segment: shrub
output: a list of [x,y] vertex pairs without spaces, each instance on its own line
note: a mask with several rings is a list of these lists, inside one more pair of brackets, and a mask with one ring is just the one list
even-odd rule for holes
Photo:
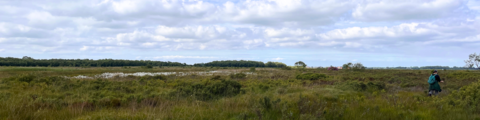
[[241,79],[246,77],[246,74],[242,73],[237,73],[235,74],[230,74],[230,78],[235,79],[236,78]]
[[240,93],[241,89],[241,84],[235,81],[231,81],[223,80],[219,82],[209,85],[199,84],[188,85],[184,85],[177,87],[175,92],[180,95],[185,97],[190,96],[192,96],[200,100],[207,100],[216,99],[222,97],[227,97],[234,96]]
[[326,78],[327,76],[325,74],[311,73],[306,73],[304,74],[300,74],[296,76],[296,79],[307,80],[317,80],[322,78]]
[[292,68],[287,66],[285,67],[280,68],[283,70],[291,70]]
[[461,89],[457,91],[453,91],[444,101],[445,102],[452,106],[455,106],[461,108],[469,108],[469,110],[476,111],[480,111],[480,82],[476,82],[471,84],[460,88]]
[[214,76],[210,79],[213,80],[220,80],[221,78],[221,76],[217,75],[215,76]]
[[269,97],[263,97],[265,98],[261,98],[259,101],[260,104],[264,110],[268,111],[272,109],[272,106],[276,106],[276,104],[278,104],[281,100],[282,99],[278,99],[275,101],[271,101]]
[[385,89],[386,87],[385,83],[381,82],[367,82],[367,83],[359,81],[349,81],[342,84],[344,85],[340,86],[344,88],[344,89],[348,89],[358,91],[375,91]]
[[162,80],[167,80],[167,76],[163,75],[156,75],[152,76],[146,75],[147,76],[143,76],[139,79],[144,80],[159,80],[157,79]]
[[151,79],[156,79],[165,80],[168,78],[164,75],[156,75],[151,77],[153,78]]
[[338,69],[339,68],[335,67],[332,66],[327,69],[327,70],[338,71]]
[[255,72],[256,68],[255,70],[255,67],[251,67],[250,70],[250,72]]
[[34,80],[36,76],[29,74],[27,75],[22,75],[17,78],[18,81],[25,82],[29,83],[30,82]]

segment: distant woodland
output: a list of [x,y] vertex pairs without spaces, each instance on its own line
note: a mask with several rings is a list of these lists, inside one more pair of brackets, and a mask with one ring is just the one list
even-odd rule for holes
[[228,60],[224,61],[214,61],[206,63],[198,63],[194,64],[194,66],[201,67],[286,67],[287,65],[283,63],[279,62],[270,62],[264,63],[260,61],[256,61],[238,60],[240,61],[234,60]]
[[[261,61],[239,60],[234,60],[214,61],[206,63],[196,63],[192,65],[189,65],[185,63],[165,61],[138,60],[107,59],[101,59],[97,60],[89,59],[36,59],[26,56],[21,58],[5,57],[0,57],[0,66],[13,66],[36,67],[112,67],[135,66],[149,66],[149,68],[153,67],[182,66],[208,67],[260,67],[283,68],[288,66],[284,63],[278,62],[272,62],[270,61],[265,63]],[[453,66],[455,67],[443,66],[426,66],[400,67],[364,67],[367,69],[460,69],[480,69],[479,64],[479,57],[475,57],[477,58],[468,63],[469,67],[461,67]],[[306,64],[300,61],[294,64],[298,67],[297,63],[301,62],[304,68]],[[343,68],[348,68],[344,64]]]
[[148,66],[146,65],[155,66],[188,66],[186,65],[188,64],[184,63],[165,61],[160,61],[138,60],[125,60],[103,59],[96,60],[86,59],[34,59],[26,56],[22,58],[5,57],[7,58],[0,57],[0,66],[20,66],[33,67],[37,66],[44,67],[61,67],[63,66],[68,67],[66,66],[75,67],[82,67],[86,66],[91,67],[107,67],[130,66]]

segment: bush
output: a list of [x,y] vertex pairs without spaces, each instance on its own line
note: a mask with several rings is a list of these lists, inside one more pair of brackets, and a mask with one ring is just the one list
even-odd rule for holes
[[167,80],[167,76],[163,75],[157,75],[151,76],[148,75],[140,77],[141,80],[159,80],[157,79],[162,80]]
[[359,81],[351,81],[343,83],[342,87],[345,89],[353,90],[358,91],[376,91],[385,89],[386,87],[385,83],[381,82],[367,82],[367,83]]
[[291,70],[292,68],[287,66],[285,67],[280,68],[283,70]]
[[327,69],[327,70],[338,71],[338,69],[339,68],[335,67],[332,66]]
[[25,82],[29,83],[29,82],[33,81],[36,77],[36,76],[29,74],[27,75],[22,75],[17,78],[18,81]]
[[296,76],[296,79],[307,80],[317,80],[322,78],[326,78],[327,76],[325,74],[311,73],[304,73],[306,74],[301,74]]
[[246,74],[242,73],[238,73],[234,74],[230,74],[230,78],[234,79],[238,78],[236,79],[241,79],[246,77]]
[[241,84],[235,81],[231,81],[221,80],[223,81],[219,82],[209,85],[199,84],[187,85],[183,85],[179,87],[177,87],[175,92],[180,95],[185,97],[190,96],[192,96],[200,100],[207,100],[216,99],[222,97],[229,97],[234,96],[240,93],[241,89]]
[[220,80],[221,78],[221,76],[217,75],[215,76],[214,76],[210,79],[213,80]]
[[151,79],[156,79],[165,80],[168,78],[164,75],[156,75],[151,77],[153,78]]
[[250,70],[250,72],[255,72],[256,71],[255,67],[251,67]]
[[443,101],[452,106],[455,106],[459,108],[469,108],[469,110],[474,111],[480,111],[480,82],[476,82],[471,84],[460,88],[460,90],[456,91],[454,91]]

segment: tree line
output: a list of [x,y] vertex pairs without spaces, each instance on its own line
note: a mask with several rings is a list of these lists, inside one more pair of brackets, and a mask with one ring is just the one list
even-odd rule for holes
[[197,63],[192,66],[201,67],[287,67],[287,65],[283,63],[279,62],[272,62],[270,61],[266,63],[264,63],[260,61],[239,60],[227,60],[223,61],[214,61],[206,63]]
[[26,56],[22,58],[5,57],[7,58],[0,57],[0,66],[22,66],[33,67],[37,66],[46,67],[59,67],[63,66],[76,67],[82,67],[86,66],[91,67],[108,67],[129,66],[148,66],[146,65],[153,66],[188,66],[186,65],[188,64],[184,63],[165,61],[161,61],[139,60],[125,60],[103,59],[96,60],[88,59],[34,59],[30,57]]
[[[63,66],[78,67],[108,67],[131,66],[160,66],[158,67],[167,66],[185,66],[208,67],[271,67],[284,68],[289,67],[285,64],[280,62],[270,62],[264,63],[260,61],[240,60],[236,60],[214,61],[206,63],[196,63],[192,65],[188,65],[185,63],[165,61],[136,60],[101,59],[97,60],[87,59],[34,59],[25,55],[23,58],[4,57],[0,57],[0,66],[28,66],[32,67],[36,66],[47,67],[59,67]],[[473,53],[469,55],[469,59],[464,61],[466,63],[465,67],[432,66],[416,67],[388,67],[385,69],[473,69],[480,69],[480,54]],[[365,69],[367,68],[360,63],[348,63],[341,66],[345,69]],[[304,68],[307,66],[304,62],[300,61],[295,63],[295,67],[299,67]],[[376,69],[374,68],[368,68],[371,69]]]
[[111,67],[134,66],[156,66],[160,67],[165,66],[185,66],[208,67],[278,67],[282,68],[283,67],[287,67],[287,65],[283,63],[279,62],[270,62],[264,63],[260,61],[237,60],[215,61],[210,62],[206,63],[197,63],[193,65],[189,65],[185,63],[174,62],[166,61],[161,61],[139,60],[130,60],[108,59],[101,59],[97,60],[87,59],[36,59],[26,56],[22,58],[6,57],[0,57],[0,66],[17,66],[34,67],[38,66],[39,67]]

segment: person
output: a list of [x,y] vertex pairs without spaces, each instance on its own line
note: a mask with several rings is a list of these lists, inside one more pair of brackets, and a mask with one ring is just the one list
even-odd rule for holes
[[445,82],[441,80],[437,70],[434,70],[432,75],[436,76],[435,77],[435,81],[432,85],[431,83],[429,87],[429,92],[428,96],[431,96],[432,94],[434,95],[438,95],[438,93],[442,91],[440,85],[439,86],[438,82],[443,82],[441,83]]

